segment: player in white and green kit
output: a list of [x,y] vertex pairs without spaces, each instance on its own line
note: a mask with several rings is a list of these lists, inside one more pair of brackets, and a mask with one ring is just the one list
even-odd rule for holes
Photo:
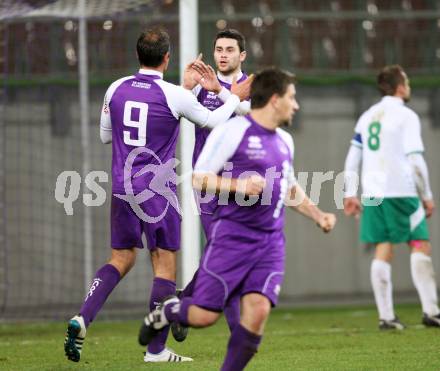
[[[427,326],[440,327],[440,312],[437,301],[437,290],[431,258],[431,248],[426,218],[431,216],[435,208],[429,182],[428,170],[423,156],[424,148],[421,136],[421,127],[418,115],[404,104],[409,100],[411,91],[408,79],[403,69],[397,65],[385,66],[378,76],[378,86],[383,96],[382,100],[363,113],[356,124],[355,133],[346,159],[345,170],[346,191],[344,202],[345,214],[358,217],[362,210],[360,237],[361,241],[375,245],[375,255],[371,267],[371,280],[380,320],[379,329],[404,329],[403,325],[394,314],[392,297],[391,264],[395,244],[406,243],[411,247],[411,274],[422,304],[423,312],[422,322]],[[358,171],[362,162],[362,200],[357,199]]]

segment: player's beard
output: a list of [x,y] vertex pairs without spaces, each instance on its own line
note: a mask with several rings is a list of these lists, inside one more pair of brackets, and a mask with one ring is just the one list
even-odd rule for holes
[[238,62],[236,63],[229,63],[226,68],[227,69],[221,70],[219,62],[217,65],[217,70],[222,74],[226,76],[230,76],[231,75],[238,69],[240,69],[240,63]]

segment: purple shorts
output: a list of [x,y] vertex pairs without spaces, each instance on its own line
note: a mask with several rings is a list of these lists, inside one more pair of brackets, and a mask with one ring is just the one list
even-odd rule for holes
[[207,247],[203,256],[193,295],[193,303],[208,310],[217,311],[222,311],[225,305],[232,296],[238,295],[243,296],[249,293],[258,293],[267,297],[274,307],[277,303],[284,274],[285,252],[285,240],[283,231],[268,232],[251,229],[232,221],[222,219],[214,222],[211,227],[210,236]]
[[148,249],[152,251],[158,247],[167,250],[175,251],[180,249],[180,232],[181,218],[179,213],[163,197],[157,196],[139,205],[138,216],[128,202],[112,195],[111,210],[111,247],[116,249],[121,248],[129,248],[134,247],[143,248],[142,233],[145,234]]

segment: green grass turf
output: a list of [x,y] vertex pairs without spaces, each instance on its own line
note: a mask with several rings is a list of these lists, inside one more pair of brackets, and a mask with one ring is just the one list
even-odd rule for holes
[[[373,307],[352,307],[348,308],[277,310],[272,313],[260,350],[247,369],[252,370],[440,370],[440,329],[424,328],[420,323],[420,311],[419,306],[397,306],[397,311],[402,321],[409,327],[403,332],[378,332],[376,313]],[[144,364],[142,358],[142,349],[137,343],[138,321],[114,322],[97,321],[89,329],[80,363],[68,362],[64,356],[63,346],[65,323],[0,324],[0,370],[170,370],[218,370],[224,355],[229,334],[225,324],[222,319],[215,327],[201,330],[192,330],[186,342],[179,344],[171,340],[169,346],[179,353],[193,357],[195,362],[188,364]]]

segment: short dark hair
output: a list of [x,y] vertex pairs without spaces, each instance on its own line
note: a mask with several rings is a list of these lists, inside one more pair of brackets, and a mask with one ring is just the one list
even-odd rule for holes
[[250,98],[251,102],[251,108],[262,108],[268,103],[271,97],[275,94],[282,96],[286,93],[288,86],[296,83],[296,78],[294,74],[280,69],[276,67],[268,67],[257,73],[251,86]]
[[245,37],[238,31],[234,29],[226,29],[218,32],[214,40],[213,47],[215,48],[217,40],[221,38],[225,38],[232,39],[236,40],[238,44],[240,52],[246,51],[245,50]]
[[139,39],[138,37],[136,48],[139,62],[142,66],[151,67],[158,67],[163,61],[166,54],[170,49],[170,39],[168,33],[164,29],[160,28],[152,28],[146,30],[140,34]]
[[405,73],[403,69],[400,65],[387,65],[380,71],[377,77],[377,84],[379,90],[383,96],[389,95],[393,96],[396,92],[398,86],[405,83]]

